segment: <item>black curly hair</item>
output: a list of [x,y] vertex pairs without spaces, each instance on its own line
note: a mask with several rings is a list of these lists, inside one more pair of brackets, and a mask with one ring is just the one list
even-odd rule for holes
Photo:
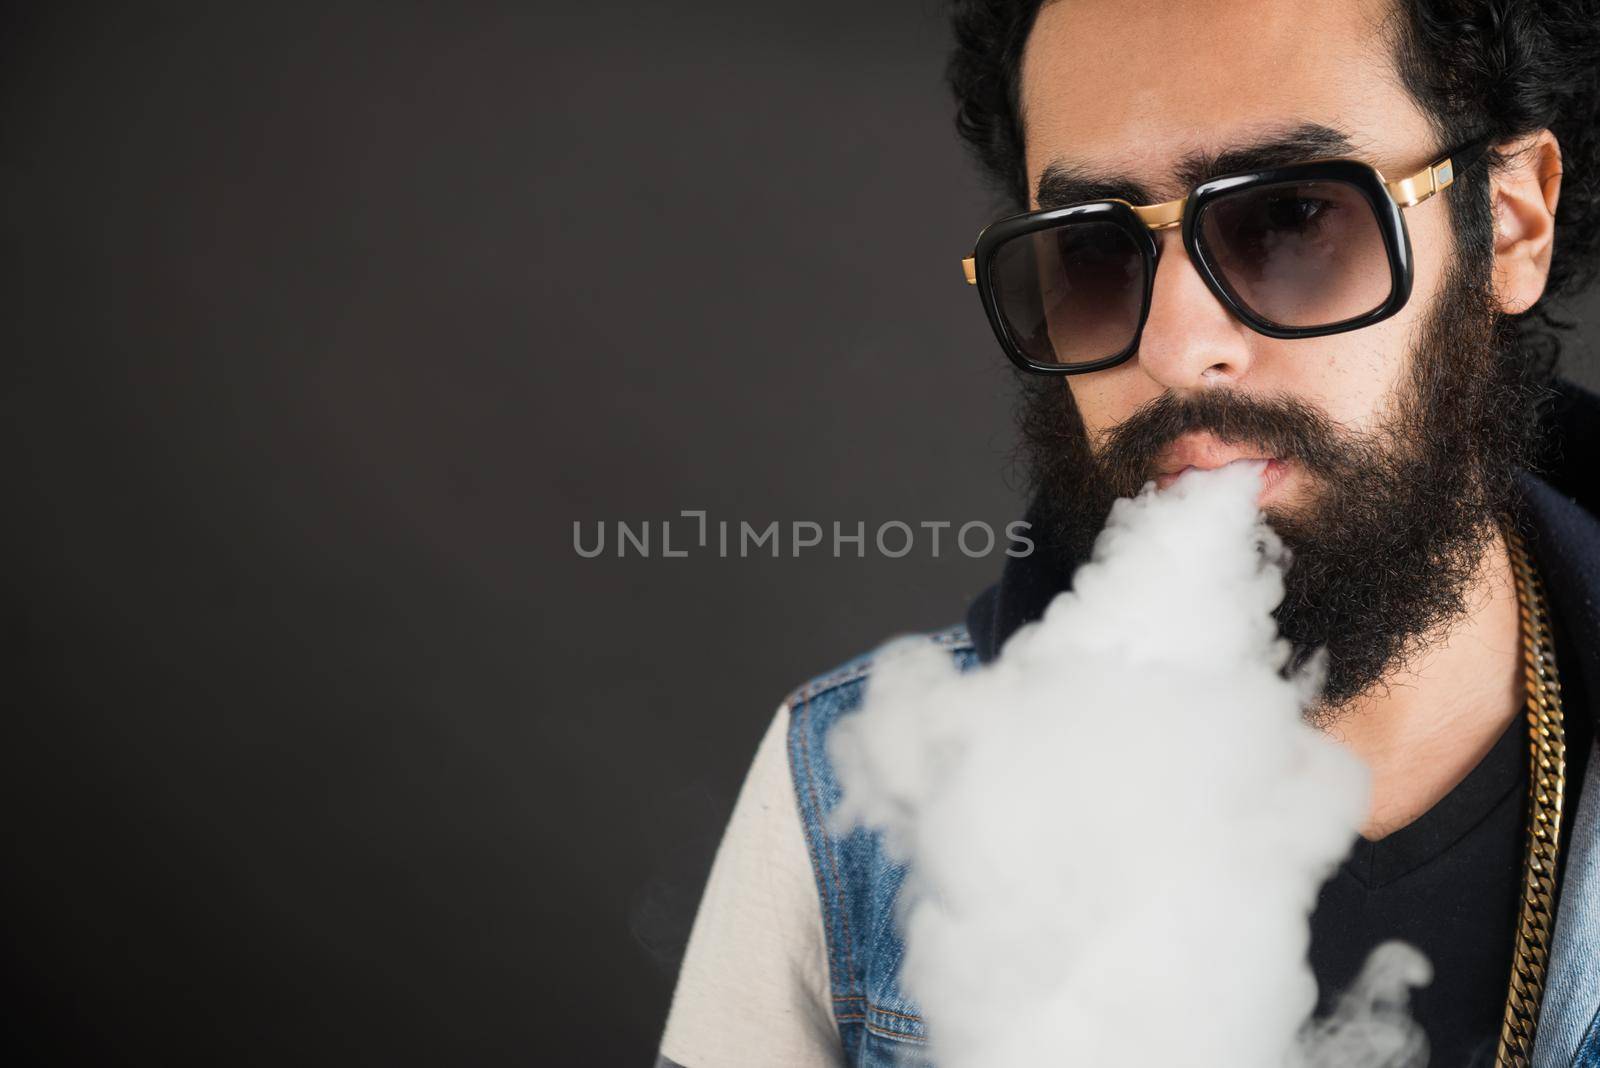
[[[1526,313],[1511,317],[1516,350],[1546,382],[1553,373],[1560,348],[1559,331],[1571,325],[1550,314],[1550,298],[1574,295],[1593,280],[1600,262],[1600,0],[1395,0],[1390,28],[1397,68],[1405,87],[1430,118],[1442,144],[1457,144],[1480,136],[1502,145],[1548,127],[1560,142],[1563,175],[1552,264],[1544,298]],[[993,187],[1017,211],[1029,204],[1017,91],[1022,55],[1041,0],[955,0],[952,15],[954,46],[946,74],[957,103],[956,127]],[[1488,250],[1492,239],[1488,181],[1469,175],[1449,199],[1453,227],[1465,250]],[[1504,163],[1491,154],[1490,167]]]

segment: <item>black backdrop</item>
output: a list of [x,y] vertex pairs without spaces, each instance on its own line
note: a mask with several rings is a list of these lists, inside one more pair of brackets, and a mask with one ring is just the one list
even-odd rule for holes
[[12,671],[3,760],[9,1040],[40,1059],[234,1063],[648,1063],[706,866],[756,740],[787,688],[896,632],[951,623],[1000,564],[920,543],[908,557],[661,558],[578,557],[572,523],[664,521],[689,508],[735,522],[1006,522],[1019,508],[1010,470],[1009,379],[956,262],[992,209],[956,144],[940,74],[947,37],[937,2],[798,5],[408,5],[34,5],[9,8],[0,41],[0,180],[4,187],[4,516]]

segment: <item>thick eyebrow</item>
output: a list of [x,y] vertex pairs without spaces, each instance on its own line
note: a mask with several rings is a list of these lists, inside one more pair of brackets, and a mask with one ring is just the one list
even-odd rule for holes
[[[1195,152],[1183,158],[1174,169],[1175,181],[1183,190],[1220,175],[1352,154],[1354,143],[1348,134],[1338,129],[1318,123],[1304,123],[1284,130],[1271,132],[1255,140],[1230,146],[1217,152]],[[1122,199],[1138,206],[1159,202],[1150,187],[1130,175],[1096,170],[1089,166],[1060,158],[1047,165],[1039,180],[1035,195],[1040,209],[1051,209],[1091,200]]]

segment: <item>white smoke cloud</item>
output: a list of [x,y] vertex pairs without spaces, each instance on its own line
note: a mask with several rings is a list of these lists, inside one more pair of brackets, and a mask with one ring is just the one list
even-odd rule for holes
[[1367,810],[1369,778],[1359,760],[1301,719],[1317,689],[1315,670],[1281,677],[1288,651],[1270,614],[1282,595],[1285,552],[1254,506],[1261,465],[1238,462],[1117,503],[1088,563],[1037,623],[1018,631],[991,666],[960,675],[944,652],[918,640],[891,647],[877,664],[861,711],[838,722],[828,744],[844,791],[836,824],[877,828],[894,858],[910,865],[900,918],[907,941],[901,981],[927,1015],[933,1060],[943,1068],[1079,1065],[1382,1066],[1420,1064],[1426,1041],[1404,1010],[1407,989],[1430,978],[1427,960],[1405,945],[1380,946],[1332,1020],[1309,1025],[1317,990],[1306,960],[1309,915],[1321,883],[1347,851]]

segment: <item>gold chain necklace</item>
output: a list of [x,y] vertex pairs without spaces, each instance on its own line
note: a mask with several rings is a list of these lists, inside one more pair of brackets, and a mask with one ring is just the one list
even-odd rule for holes
[[1521,537],[1507,525],[1506,538],[1511,564],[1516,579],[1523,646],[1527,718],[1530,738],[1530,799],[1523,885],[1509,990],[1496,1062],[1497,1066],[1527,1066],[1531,1060],[1552,934],[1557,893],[1556,879],[1565,772],[1565,739],[1554,646],[1542,586]]

